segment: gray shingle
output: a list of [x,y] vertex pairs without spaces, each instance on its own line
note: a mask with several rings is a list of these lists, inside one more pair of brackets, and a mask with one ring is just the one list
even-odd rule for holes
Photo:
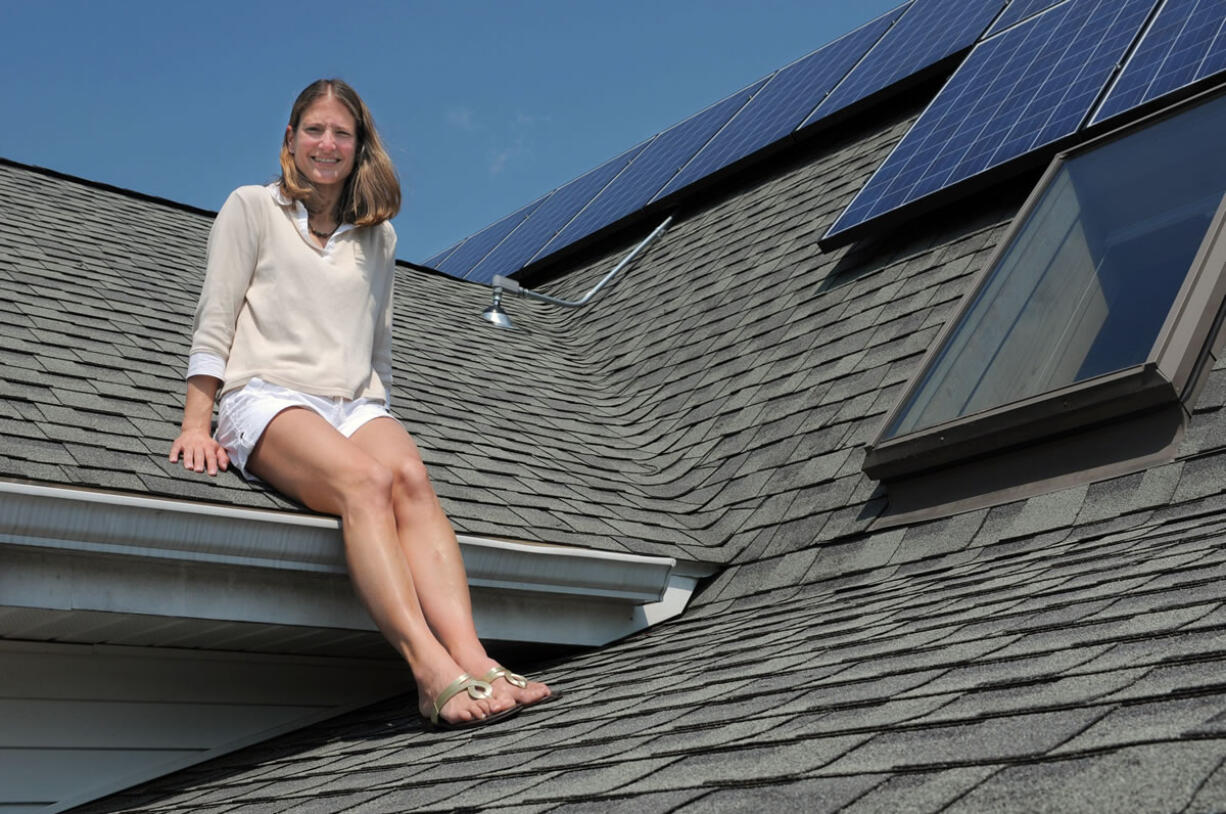
[[1145,700],[1178,694],[1196,694],[1216,691],[1222,686],[1220,669],[1226,664],[1226,659],[1217,658],[1201,661],[1179,662],[1157,666],[1127,687],[1104,697],[1104,701],[1119,701],[1123,702]]
[[412,788],[388,791],[346,809],[347,814],[384,814],[388,812],[421,809],[429,810],[431,806],[445,807],[446,801],[452,801],[469,789],[479,785],[479,781],[464,780]]
[[738,788],[723,788],[708,794],[677,810],[696,812],[743,812],[753,810],[782,811],[796,810],[813,813],[842,811],[845,805],[884,780],[883,776],[864,775],[851,777],[823,777],[783,783],[774,783]]
[[[571,770],[554,776],[566,790],[563,800],[584,800],[618,791],[676,762],[677,759],[653,759],[621,762],[587,768]],[[537,799],[541,801],[557,801],[558,795],[551,790]],[[532,795],[528,792],[527,799],[532,800]]]
[[1226,458],[1217,455],[1191,459],[1184,462],[1180,474],[1179,484],[1171,499],[1173,503],[1181,503],[1220,493],[1226,488]]
[[1184,814],[1209,814],[1226,810],[1226,771],[1223,767],[1226,763],[1226,759],[1217,769],[1196,791],[1191,803],[1184,810]]
[[673,811],[691,801],[700,801],[709,793],[706,789],[673,791],[622,796],[601,797],[579,802],[568,802],[556,807],[548,807],[548,811],[558,814],[600,814],[621,808],[634,807],[644,811]]
[[979,784],[996,771],[995,767],[966,767],[924,772],[911,772],[891,776],[843,810],[848,814],[890,814],[894,812],[904,811],[920,813],[942,811],[951,803]]
[[1126,705],[1116,709],[1082,733],[1053,752],[1057,754],[1064,752],[1085,752],[1143,744],[1163,737],[1172,730],[1187,734],[1196,731],[1218,734],[1209,724],[1226,711],[1226,694],[1219,693],[1204,696]]
[[[1216,769],[1226,751],[1196,748],[1193,744],[1169,745],[1135,747],[1097,756],[1004,768],[945,810],[953,814],[988,812],[1027,812],[1031,814],[1069,814],[1110,811],[1182,812],[1206,778]],[[1221,806],[1224,801],[1218,798],[1216,805]]]
[[1078,734],[1105,714],[1105,709],[1086,709],[1018,715],[950,726],[927,727],[895,731],[880,735],[828,767],[829,772],[888,772],[904,768],[934,767],[940,764],[965,764],[998,763],[1041,755]]
[[814,770],[834,760],[865,740],[865,736],[842,736],[831,738],[737,749],[728,751],[698,753],[671,764],[657,772],[622,789],[622,793],[692,788],[716,783],[759,782],[768,778],[793,776]]

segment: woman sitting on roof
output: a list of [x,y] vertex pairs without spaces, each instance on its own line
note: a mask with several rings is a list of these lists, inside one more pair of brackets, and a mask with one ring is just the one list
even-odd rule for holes
[[[268,186],[244,186],[232,193],[218,214],[210,234],[206,275],[196,315],[182,428],[169,453],[188,469],[213,475],[233,462],[247,478],[258,477],[311,509],[341,516],[348,569],[357,591],[383,634],[408,662],[418,687],[420,713],[438,727],[474,726],[501,719],[549,696],[548,687],[505,670],[487,655],[476,634],[464,568],[454,533],[436,496],[415,443],[389,411],[395,233],[389,221],[400,209],[400,185],[364,102],[347,83],[334,79],[311,83],[294,102],[280,154],[282,177]],[[213,400],[221,389],[216,439],[210,436]]]

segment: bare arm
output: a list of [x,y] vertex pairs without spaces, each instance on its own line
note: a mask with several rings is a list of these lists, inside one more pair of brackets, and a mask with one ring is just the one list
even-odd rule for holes
[[173,443],[169,455],[170,462],[177,462],[182,452],[184,468],[198,472],[207,471],[209,475],[216,475],[218,469],[227,470],[229,461],[224,448],[213,439],[210,432],[214,398],[221,382],[212,376],[197,375],[189,377],[183,418],[180,433]]

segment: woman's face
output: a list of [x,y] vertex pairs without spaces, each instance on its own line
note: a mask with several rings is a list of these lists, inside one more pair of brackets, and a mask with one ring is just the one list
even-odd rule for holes
[[301,118],[297,129],[287,126],[287,136],[295,164],[301,173],[322,191],[340,190],[353,169],[357,144],[356,122],[344,104],[330,95],[318,99],[307,108]]

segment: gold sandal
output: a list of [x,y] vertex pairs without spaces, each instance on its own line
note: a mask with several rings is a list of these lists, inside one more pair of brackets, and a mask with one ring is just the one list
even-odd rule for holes
[[[513,686],[520,689],[525,689],[529,682],[524,676],[510,671],[500,665],[495,665],[479,680],[488,685],[499,679],[504,679]],[[555,700],[561,697],[559,693],[551,690],[550,694],[536,701],[522,705],[526,706],[532,706]]]
[[492,683],[500,678],[507,680],[511,685],[521,689],[526,688],[528,681],[524,676],[514,673],[497,664],[485,674],[480,681],[488,685],[492,685]]
[[462,692],[467,692],[472,699],[479,700],[491,698],[493,694],[489,681],[475,679],[469,673],[463,673],[444,689],[435,700],[429,722],[430,727],[439,730],[450,730],[471,728],[491,724],[508,718],[519,712],[521,707],[517,705],[505,710],[467,721],[448,722],[439,718],[442,709],[450,699]]

